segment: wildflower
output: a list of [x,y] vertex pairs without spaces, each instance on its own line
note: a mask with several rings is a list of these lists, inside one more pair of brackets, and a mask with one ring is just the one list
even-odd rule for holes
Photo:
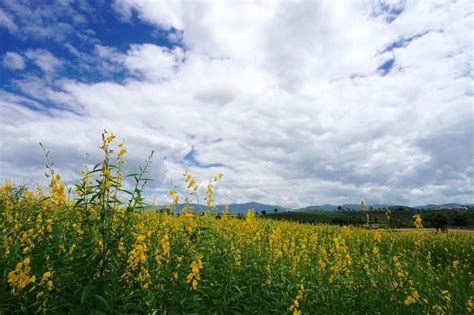
[[212,185],[212,180],[207,186],[206,195],[206,199],[207,205],[210,210],[214,205],[214,197],[213,199],[214,192],[214,188]]
[[414,221],[414,225],[417,230],[422,230],[423,228],[422,219],[420,214],[415,214],[413,217]]
[[241,265],[241,252],[239,248],[238,247],[235,251],[235,265],[236,267],[240,267]]
[[466,308],[468,313],[472,313],[474,310],[474,297],[470,297],[466,302],[466,304],[465,302]]
[[432,308],[437,315],[441,315],[445,314],[445,312],[442,306],[438,305],[439,304],[434,304]]
[[330,284],[334,283],[334,275],[330,275],[328,279],[328,283]]
[[411,296],[409,296],[405,299],[404,304],[406,305],[415,304],[416,302],[416,300]]
[[14,270],[8,273],[8,282],[12,288],[12,292],[15,296],[18,292],[17,289],[22,289],[26,287],[29,283],[35,282],[36,278],[34,275],[30,277],[29,273],[30,273],[31,269],[30,264],[30,258],[26,257],[23,261],[17,264]]
[[83,230],[81,228],[77,223],[73,223],[72,227],[73,227],[77,234],[79,235],[83,234]]
[[190,266],[191,270],[186,279],[187,279],[187,283],[191,283],[192,289],[195,290],[197,289],[198,283],[201,279],[200,273],[200,269],[202,269],[202,262],[200,258],[196,257],[193,261]]
[[137,235],[136,240],[134,248],[130,251],[128,261],[129,266],[132,268],[136,268],[139,264],[144,264],[146,260],[146,253],[148,249],[147,244],[143,242],[145,241],[145,236],[143,235]]
[[111,143],[116,136],[115,137],[114,133],[112,133],[104,140],[108,143]]
[[320,257],[318,264],[319,263],[320,268],[323,270],[325,270],[327,265],[326,264]]
[[165,259],[169,259],[170,257],[170,243],[168,235],[165,235],[161,241],[160,242],[162,249],[163,256]]
[[174,209],[174,206],[178,204],[180,200],[179,194],[175,188],[173,188],[169,190],[168,194],[173,198],[173,202],[172,205],[169,205],[169,208]]
[[71,254],[74,252],[77,247],[77,246],[76,244],[72,244],[69,248],[68,253]]
[[380,243],[382,240],[382,236],[380,232],[376,231],[373,236],[373,240],[377,243]]
[[61,178],[60,175],[56,175],[51,177],[51,180],[49,184],[50,190],[50,199],[54,204],[58,205],[62,204],[66,200],[65,189],[65,184],[62,182],[60,182]]
[[3,188],[5,190],[11,190],[13,187],[10,182],[7,181],[4,185]]
[[120,253],[124,253],[125,251],[125,246],[123,242],[121,240],[118,245],[118,249]]
[[304,285],[302,284],[300,284],[298,292],[292,304],[288,309],[294,315],[296,315],[301,314],[300,307],[300,302],[303,296],[304,290]]
[[121,160],[123,156],[127,153],[127,151],[124,145],[124,142],[123,142],[118,145],[118,146],[120,149],[118,153],[116,158],[117,160]]
[[267,286],[271,286],[272,282],[272,280],[273,280],[271,275],[268,275],[266,280],[266,284]]
[[196,195],[199,187],[194,178],[192,174],[188,171],[184,172],[185,182],[187,184],[186,188],[191,190],[190,194],[192,195]]
[[53,229],[53,220],[51,219],[47,219],[46,222],[47,226],[46,228],[47,232],[51,233]]
[[447,303],[445,304],[450,304],[451,300],[451,296],[448,290],[443,290],[441,291],[443,300]]
[[459,260],[454,260],[453,262],[452,260],[452,265],[454,269],[458,269],[459,268],[459,264],[460,264]]
[[52,280],[51,279],[53,272],[49,271],[46,271],[43,275],[41,281],[40,280],[40,285],[42,285],[46,284],[46,288],[48,291],[52,291],[54,289],[54,285]]

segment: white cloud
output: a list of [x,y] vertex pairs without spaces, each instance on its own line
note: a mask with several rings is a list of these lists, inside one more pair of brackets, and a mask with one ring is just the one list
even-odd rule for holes
[[149,44],[145,44],[143,45],[132,45],[126,56],[124,58],[124,64],[131,70],[139,73],[149,80],[156,81],[168,78],[176,72],[179,65],[182,63],[184,56],[183,50],[179,48],[169,49],[155,45]]
[[48,74],[55,72],[58,68],[62,66],[62,62],[57,58],[50,52],[42,49],[28,49],[25,54],[32,62],[44,72]]
[[8,52],[3,56],[3,60],[2,62],[3,66],[9,69],[14,70],[23,70],[25,67],[25,62],[23,57],[19,54],[15,52]]
[[0,8],[0,26],[1,26],[7,29],[9,32],[14,33],[18,31],[18,27],[17,26],[14,22],[10,15]]
[[[50,83],[28,77],[17,84],[23,91],[39,101],[33,101],[6,93],[0,94],[0,105],[5,121],[0,127],[0,132],[9,136],[0,138],[0,146],[5,149],[1,158],[0,173],[15,177],[40,175],[37,142],[42,141],[48,146],[62,171],[74,175],[83,152],[90,152],[98,159],[97,142],[101,129],[106,128],[127,139],[131,167],[144,159],[150,150],[158,152],[152,170],[157,186],[172,179],[179,184],[183,170],[190,169],[201,183],[219,170],[224,170],[225,176],[219,187],[218,201],[239,202],[252,200],[298,207],[311,204],[356,202],[361,196],[372,202],[388,202],[413,204],[450,201],[474,202],[473,170],[472,60],[472,19],[465,15],[468,2],[434,4],[426,2],[369,7],[366,2],[197,2],[157,2],[136,0],[116,2],[116,7],[125,18],[135,11],[141,19],[158,27],[176,28],[184,48],[171,49],[153,44],[133,44],[126,53],[103,45],[96,45],[93,53],[105,63],[97,69],[126,67],[131,73],[122,83],[113,82],[81,83],[74,80],[61,80]],[[376,69],[387,60],[394,58],[394,66],[384,75]],[[58,104],[69,111],[44,106],[39,100]],[[57,67],[42,66],[51,72]],[[26,55],[38,64],[38,58]]]
[[[44,39],[53,40],[57,42],[62,42],[69,37],[74,37],[79,38],[85,41],[93,40],[95,36],[90,36],[85,32],[80,31],[80,27],[87,23],[87,18],[75,9],[72,1],[50,1],[39,6],[33,6],[29,0],[2,0],[0,11],[0,26],[4,26],[14,35],[22,39]],[[92,15],[96,14],[92,11]]]

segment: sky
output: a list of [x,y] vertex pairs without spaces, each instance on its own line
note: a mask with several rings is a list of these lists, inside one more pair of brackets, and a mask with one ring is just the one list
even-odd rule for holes
[[126,139],[128,171],[135,171],[151,151],[156,151],[148,174],[154,180],[148,184],[145,196],[160,203],[169,202],[166,193],[173,183],[182,186],[184,171],[190,170],[202,186],[221,170],[224,174],[216,193],[217,204],[253,201],[295,208],[320,204],[358,203],[361,197],[369,202],[414,205],[449,202],[474,203],[474,87],[473,83],[474,1],[355,0],[351,1],[239,1],[53,0],[45,1],[1,0],[0,7],[0,176],[19,183],[44,185],[44,157],[38,142],[46,146],[57,170],[69,185],[77,181],[87,152],[92,162],[100,161],[100,135],[104,129],[115,132],[118,139]]

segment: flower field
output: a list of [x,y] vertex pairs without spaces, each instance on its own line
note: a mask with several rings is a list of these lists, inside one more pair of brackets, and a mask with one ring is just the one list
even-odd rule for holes
[[186,196],[171,188],[168,211],[157,211],[145,207],[142,195],[150,159],[146,160],[140,173],[128,175],[134,185],[129,189],[124,188],[122,170],[126,153],[124,142],[112,149],[115,136],[104,132],[102,147],[104,160],[91,168],[84,168],[82,181],[74,186],[70,195],[60,176],[54,172],[52,163],[47,162],[49,191],[34,191],[6,182],[0,189],[0,313],[144,313],[167,314],[181,313],[320,314],[376,313],[391,314],[472,314],[474,310],[474,237],[473,233],[425,233],[419,217],[414,218],[416,232],[400,232],[320,225],[303,224],[259,218],[250,210],[243,219],[225,214],[216,215],[214,209],[214,190],[222,174],[215,176],[206,188],[205,199],[210,211],[203,213],[193,213],[191,208],[175,214],[174,207],[182,199],[188,202],[198,193],[198,186],[190,173],[184,173]]

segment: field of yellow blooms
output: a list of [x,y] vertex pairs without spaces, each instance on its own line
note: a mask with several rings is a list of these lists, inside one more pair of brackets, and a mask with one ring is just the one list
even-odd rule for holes
[[293,223],[259,218],[249,211],[243,219],[224,214],[215,215],[214,196],[215,187],[222,174],[215,176],[207,186],[205,199],[209,207],[209,212],[197,214],[188,209],[176,214],[173,206],[181,201],[190,201],[198,192],[198,187],[191,173],[185,173],[185,190],[189,192],[186,197],[171,188],[169,211],[157,211],[144,207],[142,194],[150,159],[146,160],[139,173],[128,175],[135,186],[127,190],[122,185],[126,150],[123,142],[112,150],[115,135],[105,132],[101,148],[104,152],[104,160],[91,168],[84,168],[82,181],[74,186],[71,193],[48,160],[49,191],[34,191],[6,182],[0,189],[0,313],[144,313],[167,314],[179,313],[258,314],[346,314],[350,313],[417,314],[474,314],[474,235],[470,233],[424,233],[420,217],[415,217],[416,232],[403,232]]

